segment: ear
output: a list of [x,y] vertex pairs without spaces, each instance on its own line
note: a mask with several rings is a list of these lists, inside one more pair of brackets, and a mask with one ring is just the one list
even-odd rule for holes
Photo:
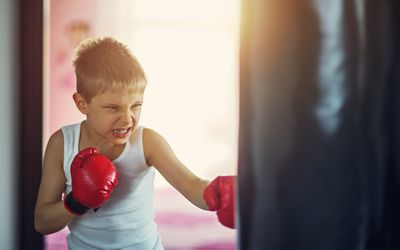
[[88,113],[88,104],[85,99],[82,95],[76,92],[76,93],[73,94],[73,99],[75,103],[75,104],[81,113],[85,115]]

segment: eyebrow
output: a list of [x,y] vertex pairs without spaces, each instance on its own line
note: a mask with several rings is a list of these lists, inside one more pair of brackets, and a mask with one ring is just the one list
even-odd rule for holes
[[[110,102],[112,103],[106,103],[101,106],[121,106],[121,105],[120,103],[116,103]],[[137,101],[132,104],[132,105],[143,104],[143,100],[139,100]]]
[[106,106],[121,106],[119,104],[113,103],[107,103],[102,105],[103,107]]

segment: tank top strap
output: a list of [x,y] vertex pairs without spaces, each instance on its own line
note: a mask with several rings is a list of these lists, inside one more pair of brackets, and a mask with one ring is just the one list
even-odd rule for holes
[[79,144],[80,132],[81,124],[82,122],[74,124],[65,126],[61,129],[63,133],[64,141],[64,156],[63,167],[67,181],[67,184],[70,185],[71,183],[71,177],[70,168],[72,161],[74,157],[78,152]]

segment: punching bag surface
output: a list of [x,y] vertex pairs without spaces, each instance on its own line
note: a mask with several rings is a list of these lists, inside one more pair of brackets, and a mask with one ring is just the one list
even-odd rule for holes
[[251,0],[242,2],[242,23],[240,73],[240,117],[238,191],[239,230],[238,248],[244,250],[370,250],[400,249],[400,194],[399,189],[400,185],[400,92],[399,15],[400,7],[396,0],[369,1],[357,0],[303,0],[295,1]]

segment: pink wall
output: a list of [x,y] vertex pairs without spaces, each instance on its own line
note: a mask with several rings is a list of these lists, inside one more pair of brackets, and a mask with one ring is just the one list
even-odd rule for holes
[[48,122],[47,131],[45,131],[46,141],[49,136],[64,125],[80,121],[84,118],[76,108],[73,102],[72,95],[75,90],[75,78],[72,63],[75,46],[83,37],[94,34],[91,24],[94,19],[96,11],[96,0],[87,0],[83,1],[73,0],[59,0],[50,2],[50,25],[49,29],[50,47],[49,76],[49,80],[47,88],[48,102],[47,112]]

